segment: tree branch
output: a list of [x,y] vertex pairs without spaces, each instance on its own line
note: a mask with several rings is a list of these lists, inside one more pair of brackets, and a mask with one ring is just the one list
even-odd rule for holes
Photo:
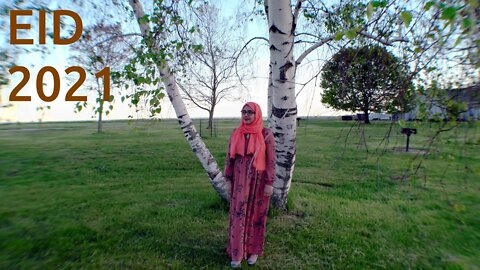
[[359,31],[358,34],[363,36],[374,40],[383,44],[384,45],[388,46],[392,46],[394,42],[408,42],[408,39],[403,38],[387,39],[382,39],[381,37],[375,36],[372,35],[363,31]]
[[291,33],[294,33],[296,28],[298,18],[302,3],[302,0],[297,0],[294,10],[293,19],[292,29]]
[[185,93],[188,99],[189,100],[193,103],[198,107],[201,109],[208,111],[211,111],[208,108],[204,107],[197,103],[195,98],[185,89],[183,85],[177,82],[177,84],[181,90]]
[[264,8],[267,19],[267,23],[269,19],[269,7],[268,0],[264,0],[263,3],[264,1]]
[[326,43],[333,40],[335,37],[336,36],[332,35],[319,41],[315,44],[306,50],[297,58],[296,62],[296,66],[300,65],[303,60],[304,60],[306,56],[312,52]]
[[[240,76],[238,70],[238,64],[237,66],[238,60],[239,58],[244,49],[246,49],[246,48],[249,44],[251,42],[258,39],[266,41],[268,44],[269,42],[269,40],[267,38],[263,37],[253,37],[241,48],[239,52],[235,58],[234,62],[235,64],[235,74],[240,78]],[[241,85],[246,88],[247,88],[243,83],[241,80],[240,81]],[[267,2],[266,0],[265,2]]]
[[310,33],[302,32],[303,33],[298,33],[297,32],[296,37],[298,37],[302,35],[310,36],[316,38],[316,39],[320,39],[320,37],[316,35]]
[[136,36],[143,37],[142,34],[138,33],[128,33],[130,34],[126,34],[113,36],[110,37],[105,40],[99,42],[93,45],[96,47],[97,47],[114,39],[116,39],[131,36]]

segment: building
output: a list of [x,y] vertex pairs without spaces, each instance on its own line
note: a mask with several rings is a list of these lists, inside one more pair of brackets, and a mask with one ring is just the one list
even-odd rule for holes
[[[447,104],[451,101],[461,103],[459,116],[457,120],[466,121],[472,120],[476,121],[480,119],[480,84],[475,85],[463,88],[458,88],[445,91],[445,94],[440,98],[434,98],[422,97],[427,109],[427,115],[429,120],[438,119],[447,119]],[[407,113],[394,117],[394,119],[412,120],[422,118],[419,114],[419,105],[417,108]]]

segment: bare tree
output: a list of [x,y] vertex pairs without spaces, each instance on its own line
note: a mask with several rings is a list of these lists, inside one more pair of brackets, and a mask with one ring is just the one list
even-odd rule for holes
[[[193,54],[192,60],[185,68],[184,80],[178,83],[186,99],[191,102],[197,107],[208,112],[209,116],[208,129],[212,128],[214,112],[217,105],[223,100],[239,100],[244,94],[244,90],[240,81],[244,79],[248,68],[244,65],[238,66],[241,61],[237,61],[236,56],[240,50],[242,41],[234,42],[233,39],[239,39],[238,35],[234,31],[238,30],[238,25],[231,20],[221,17],[218,7],[206,3],[199,8],[194,20],[196,25],[196,31],[192,33],[192,39],[198,43],[203,45],[202,50],[197,53]],[[236,69],[241,71],[236,74]]]
[[[125,65],[129,55],[130,49],[127,45],[123,36],[120,24],[111,25],[101,22],[85,29],[83,37],[75,44],[72,47],[74,51],[72,58],[75,62],[83,67],[90,74],[86,78],[86,82],[84,86],[89,93],[94,93],[95,103],[92,107],[98,116],[97,127],[97,132],[102,132],[102,121],[104,113],[108,115],[113,108],[113,103],[106,107],[105,101],[109,102],[113,102],[113,95],[106,96],[105,81],[111,79],[104,76],[97,76],[98,72],[108,67],[111,70],[120,70]],[[77,103],[76,109],[79,110],[87,106],[87,101]]]

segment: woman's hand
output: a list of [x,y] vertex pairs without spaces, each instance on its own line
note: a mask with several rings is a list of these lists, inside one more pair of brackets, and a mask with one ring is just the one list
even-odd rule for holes
[[269,185],[265,185],[264,192],[264,196],[268,197],[272,195],[273,193],[273,186]]

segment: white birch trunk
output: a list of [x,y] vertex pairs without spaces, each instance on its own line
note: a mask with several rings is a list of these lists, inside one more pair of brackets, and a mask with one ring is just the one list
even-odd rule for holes
[[270,74],[271,82],[269,85],[269,95],[271,92],[271,112],[269,122],[274,134],[276,145],[276,178],[274,184],[274,191],[272,199],[273,204],[277,207],[282,208],[286,208],[287,197],[290,187],[295,162],[296,146],[296,127],[297,107],[295,95],[295,77],[296,63],[293,56],[294,36],[294,18],[289,0],[274,0],[267,3],[269,32],[270,54]]
[[[273,92],[272,94],[273,88],[271,87],[272,85],[272,74],[271,69],[272,71],[272,67],[269,63],[269,73],[268,84],[267,103],[267,119],[269,128],[271,128],[273,127],[273,123],[271,122],[272,110],[272,98]],[[269,10],[269,5],[268,0],[264,0],[264,5],[265,13],[267,17],[267,23],[269,20],[269,13],[268,8]]]
[[270,128],[274,125],[273,124],[271,121],[272,111],[272,104],[273,88],[271,87],[272,85],[272,74],[271,67],[268,69],[270,70],[269,74],[267,99],[267,110],[268,124]]
[[[214,158],[197,132],[189,115],[180,94],[179,88],[176,82],[175,75],[170,70],[167,63],[157,63],[157,67],[167,92],[167,94],[173,106],[181,128],[187,141],[201,163],[208,175],[211,183],[214,188],[224,200],[229,200],[229,196],[226,191],[225,182],[222,172]],[[137,19],[137,20],[145,15],[141,3],[137,0],[128,0],[131,6]],[[150,32],[150,28],[148,24],[139,24],[142,33],[145,37]]]

